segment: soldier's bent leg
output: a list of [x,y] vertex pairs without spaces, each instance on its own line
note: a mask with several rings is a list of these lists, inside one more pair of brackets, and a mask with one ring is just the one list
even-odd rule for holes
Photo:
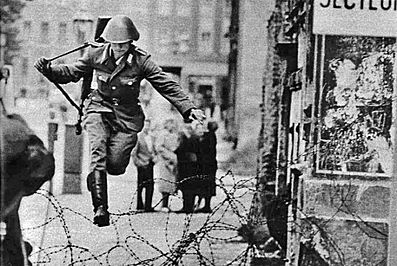
[[130,158],[132,149],[134,148],[137,142],[137,133],[133,132],[129,133],[118,132],[112,134],[108,142],[107,153],[107,157],[106,168],[108,173],[112,175],[120,175],[124,173],[129,163]]
[[104,226],[109,225],[108,201],[107,190],[106,165],[106,148],[107,140],[110,135],[110,128],[106,125],[102,119],[102,114],[98,113],[92,113],[87,115],[84,122],[84,126],[88,134],[90,149],[90,156],[91,160],[90,165],[90,173],[87,178],[87,186],[89,191],[91,191],[92,202],[94,209],[94,223],[100,226]]
[[[104,122],[102,119],[102,114],[98,113],[91,113],[87,115],[84,121],[84,127],[88,134],[90,150],[90,163],[89,172],[92,173],[95,171],[106,171],[106,156],[107,149],[106,147],[108,136],[110,136],[110,130],[108,126]],[[87,180],[87,185],[89,191],[91,187],[90,182],[91,175],[88,175]]]
[[108,125],[102,120],[102,115],[99,113],[92,113],[87,115],[84,126],[88,134],[89,141],[91,162],[90,165],[90,172],[93,172],[95,170],[106,170],[107,142],[110,135],[110,129]]
[[100,226],[105,226],[109,225],[108,199],[107,190],[107,177],[105,171],[95,171],[90,173],[91,187],[90,189],[91,193],[92,201],[94,208],[94,224]]

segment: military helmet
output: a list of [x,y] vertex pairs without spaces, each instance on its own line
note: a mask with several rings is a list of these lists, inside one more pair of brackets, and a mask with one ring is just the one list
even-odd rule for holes
[[135,41],[139,39],[140,35],[137,29],[130,18],[124,15],[118,15],[111,18],[107,24],[102,34],[102,37],[105,41],[113,43],[124,43],[130,41]]

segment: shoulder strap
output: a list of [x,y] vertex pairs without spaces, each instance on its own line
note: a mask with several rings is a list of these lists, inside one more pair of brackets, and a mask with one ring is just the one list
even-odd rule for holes
[[88,42],[88,44],[92,47],[96,48],[101,47],[105,45],[105,43],[99,42]]
[[148,53],[142,49],[136,46],[134,46],[134,51],[135,51],[140,54],[144,56],[148,55]]

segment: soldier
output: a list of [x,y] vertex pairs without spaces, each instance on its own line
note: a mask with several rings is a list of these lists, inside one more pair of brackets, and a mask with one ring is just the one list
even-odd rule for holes
[[1,223],[6,232],[2,232],[1,247],[1,261],[0,265],[31,265],[27,258],[32,249],[29,243],[22,240],[22,236],[18,212],[21,200],[23,196],[31,195],[41,187],[43,183],[52,178],[54,174],[55,167],[53,155],[47,151],[42,142],[28,127],[25,121],[18,115],[7,115],[1,114],[0,123],[1,121],[1,176],[2,180],[1,187]]
[[89,136],[91,155],[90,173],[87,178],[88,188],[91,192],[94,209],[94,223],[99,226],[109,226],[109,218],[107,192],[107,173],[114,175],[123,174],[129,162],[131,152],[137,141],[137,133],[143,128],[144,115],[139,102],[140,82],[145,78],[163,96],[174,105],[186,120],[204,120],[204,113],[195,107],[193,103],[183,91],[178,83],[165,74],[160,67],[155,64],[147,53],[135,46],[132,42],[139,39],[139,33],[129,17],[122,15],[118,15],[110,19],[101,36],[105,40],[104,44],[98,47],[90,47],[83,57],[74,63],[51,66],[48,60],[41,58],[35,63],[35,67],[42,73],[51,80],[60,83],[76,82],[86,74],[94,70],[96,74],[98,87],[91,93],[87,100],[88,104],[85,111],[84,126]]

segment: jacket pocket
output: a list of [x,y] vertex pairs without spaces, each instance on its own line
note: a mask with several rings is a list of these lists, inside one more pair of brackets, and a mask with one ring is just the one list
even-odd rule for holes
[[109,79],[109,76],[103,75],[98,75],[97,78],[98,80],[106,83]]
[[125,77],[120,77],[120,85],[125,86],[132,86],[140,82],[139,78],[137,77],[133,78]]
[[96,77],[98,82],[102,82],[106,83],[108,82],[110,78],[110,74],[100,70],[96,70],[95,69],[94,74]]

